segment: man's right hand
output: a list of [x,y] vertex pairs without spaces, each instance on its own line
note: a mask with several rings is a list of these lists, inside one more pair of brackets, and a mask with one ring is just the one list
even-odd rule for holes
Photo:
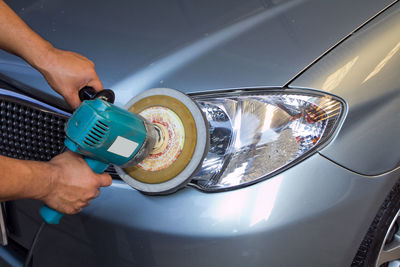
[[112,182],[110,175],[105,173],[101,174],[94,173],[80,155],[70,151],[67,151],[55,157],[47,163],[52,170],[47,194],[40,198],[43,201],[50,207],[64,214],[72,214],[80,212],[84,206],[88,206],[90,201],[98,196],[100,192],[100,187],[110,186]]
[[51,46],[50,45],[41,57],[32,65],[39,70],[52,88],[57,92],[62,95],[69,105],[75,110],[81,102],[78,95],[78,91],[85,86],[89,86],[93,88],[97,91],[102,91],[103,86],[96,72],[94,62],[79,54],[74,52],[57,49]]
[[[109,186],[112,178],[107,174],[95,174],[80,156],[72,152],[66,152],[47,162],[40,162],[19,160],[5,157],[0,155],[0,201],[25,198],[42,199],[48,206],[63,213],[70,214],[76,213],[89,204],[90,200],[98,196],[101,186]],[[91,86],[97,91],[102,90],[103,86],[97,75],[93,62],[83,56],[76,53],[57,49],[32,30],[4,1],[0,0],[0,48],[15,55],[19,56],[41,72],[54,90],[61,94],[74,109],[78,107],[80,103],[78,91],[85,86]]]
[[78,95],[78,91],[85,86],[89,86],[98,91],[102,90],[103,86],[95,70],[94,63],[85,57],[75,52],[66,51],[55,48],[30,28],[4,1],[0,0],[0,48],[22,58],[39,71],[40,71],[51,87],[57,92],[62,95],[69,105],[74,109],[78,107],[80,103]]

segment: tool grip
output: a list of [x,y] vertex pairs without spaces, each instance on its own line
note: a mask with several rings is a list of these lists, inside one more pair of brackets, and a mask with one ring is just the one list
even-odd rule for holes
[[110,164],[106,163],[90,158],[85,156],[84,159],[89,166],[92,170],[94,172],[98,174],[102,174],[107,168],[109,165]]
[[99,98],[106,101],[110,103],[114,103],[115,99],[115,95],[113,91],[110,89],[104,89],[100,91],[97,92],[94,88],[87,86],[86,86],[81,89],[80,90],[78,94],[81,101],[88,100],[92,100],[96,98]]
[[[51,208],[46,205],[43,205],[40,210],[40,214],[44,221],[48,224],[59,224],[60,221],[63,216],[63,214]],[[89,158],[90,157],[84,157],[84,159],[92,170],[96,173],[100,174],[104,172],[107,168],[109,164]]]
[[63,216],[63,214],[51,208],[46,205],[43,205],[40,210],[40,214],[44,221],[48,224],[59,224],[60,221]]

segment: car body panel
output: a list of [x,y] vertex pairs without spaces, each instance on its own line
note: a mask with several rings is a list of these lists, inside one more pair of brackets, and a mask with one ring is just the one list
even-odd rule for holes
[[[335,94],[345,99],[348,105],[348,115],[336,140],[322,150],[322,154],[347,168],[366,175],[377,175],[394,169],[400,166],[400,145],[398,141],[400,134],[399,114],[400,98],[400,12],[399,8],[394,8],[387,11],[361,30],[355,33],[345,42],[325,56],[289,85],[295,88],[315,88]],[[400,6],[397,2],[396,7]]]
[[[25,1],[7,1],[30,26],[57,47],[79,52],[91,59],[95,62],[98,73],[106,88],[111,88],[116,91],[116,103],[122,105],[139,92],[154,87],[166,87],[178,89],[186,93],[240,88],[282,86],[322,54],[387,6],[394,1],[386,0],[377,1],[354,0],[350,6],[347,0],[328,1],[312,0],[308,1],[296,0],[289,1],[223,0],[202,2],[190,1],[118,1],[111,4],[106,1]],[[30,93],[38,94],[37,90],[45,92],[44,99],[54,101],[48,95],[57,96],[50,88],[38,72],[16,57],[0,52],[0,72],[8,77],[8,81]],[[58,96],[56,104],[65,106]]]
[[[270,179],[237,190],[215,193],[205,193],[189,186],[174,194],[161,197],[145,196],[117,179],[109,188],[103,188],[101,195],[78,215],[64,217],[59,225],[45,227],[35,252],[34,261],[37,266],[244,266],[349,266],[370,224],[387,194],[399,178],[400,168],[372,177],[344,168],[328,157],[327,151],[342,138],[341,133],[330,146]],[[172,87],[188,93],[244,88],[282,87],[306,67],[386,6],[392,1],[316,1],[282,1],[240,2],[245,8],[235,12],[222,23],[217,18],[226,11],[227,2],[223,1],[204,4],[213,6],[214,16],[207,16],[210,9],[196,8],[198,22],[189,23],[193,19],[189,11],[179,11],[187,17],[172,16],[171,8],[185,4],[179,1],[164,6],[162,1],[142,2],[137,7],[138,18],[127,16],[133,9],[126,8],[134,2],[125,2],[127,6],[92,1],[70,2],[19,1],[9,2],[29,24],[60,48],[76,50],[94,60],[105,85],[116,90],[118,105],[124,105],[134,94],[151,87]],[[38,73],[15,57],[0,53],[0,72],[5,80],[30,95],[42,92],[46,102],[65,107],[45,83]],[[38,212],[41,202],[29,199],[7,202],[9,238],[29,249],[34,234],[42,220]],[[347,93],[334,91],[350,103],[354,103],[360,94],[357,87],[352,86]],[[301,75],[291,86],[320,89],[310,78],[300,85]],[[331,51],[345,55],[347,44],[354,36],[350,37]],[[385,99],[387,91],[378,91],[364,96],[370,101],[380,95]],[[155,17],[147,16],[154,5],[161,8]],[[136,21],[141,25],[139,29],[126,28]],[[387,17],[386,12],[373,21],[381,22]],[[339,60],[332,65],[343,65],[347,61]],[[208,24],[199,30],[192,25]],[[373,31],[369,23],[365,26],[366,32]],[[376,116],[380,116],[380,109],[372,109]],[[376,123],[368,118],[360,117],[370,124]],[[171,31],[162,34],[163,26]],[[67,36],[76,36],[68,41]],[[344,133],[352,132],[345,128]]]
[[[198,191],[193,188],[186,188],[172,195],[156,197],[143,195],[122,182],[114,181],[111,187],[102,189],[101,195],[79,214],[74,216],[65,216],[60,225],[50,226],[42,233],[36,252],[35,264],[41,266],[83,266],[216,266],[347,266],[354,256],[359,244],[386,195],[400,174],[399,170],[371,179],[349,171],[317,154],[303,162],[273,178],[239,190],[211,194]],[[21,200],[13,203],[21,218],[17,221],[23,224],[31,223],[27,219],[32,217],[37,224],[41,221],[38,214],[40,202]],[[25,229],[26,225],[14,225],[20,229]]]

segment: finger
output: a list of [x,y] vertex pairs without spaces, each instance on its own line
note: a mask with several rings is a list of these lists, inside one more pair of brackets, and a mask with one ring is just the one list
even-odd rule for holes
[[96,73],[94,79],[93,79],[86,85],[93,88],[97,91],[100,91],[104,89],[103,85],[99,78],[98,77]]
[[112,184],[112,180],[110,175],[106,173],[104,173],[98,176],[99,178],[99,186],[104,187],[110,186]]
[[89,206],[90,202],[89,200],[84,202],[83,202],[81,206],[80,210],[82,210],[82,208]]
[[97,189],[94,194],[92,199],[94,199],[98,197],[100,193],[100,189]]
[[77,207],[67,206],[69,207],[66,207],[61,211],[62,213],[72,215],[78,213],[82,210],[81,208]]
[[76,208],[73,213],[74,214],[80,213],[82,211],[82,207],[80,208]]
[[74,54],[74,56],[76,56],[81,59],[86,61],[89,60],[88,58],[80,54],[75,52],[70,52]]
[[72,151],[68,149],[64,152],[63,153],[63,154],[68,155],[71,157],[73,157],[77,159],[83,163],[83,159],[84,160],[82,155],[76,152]]
[[67,97],[66,98],[67,103],[75,110],[80,104],[81,102],[78,96],[78,94],[75,94],[71,95]]
[[[79,106],[81,102],[79,98],[79,95],[76,90],[76,87],[72,87],[68,89],[63,89],[61,92],[61,94],[67,103],[74,109],[75,109]],[[84,86],[85,85],[81,86],[84,87]]]

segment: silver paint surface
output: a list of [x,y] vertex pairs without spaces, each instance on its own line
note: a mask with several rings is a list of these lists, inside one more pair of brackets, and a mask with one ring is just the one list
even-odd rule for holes
[[[145,196],[120,181],[114,181],[112,187],[102,189],[101,196],[79,215],[64,217],[60,225],[46,227],[34,257],[38,266],[349,266],[359,245],[384,198],[400,175],[399,168],[373,177],[352,172],[327,159],[330,150],[344,156],[341,140],[349,147],[359,138],[359,130],[366,135],[365,140],[374,140],[375,131],[366,131],[379,122],[387,126],[382,111],[393,108],[390,101],[396,101],[398,95],[388,82],[383,89],[376,87],[363,94],[359,83],[344,90],[331,90],[348,101],[350,109],[347,120],[353,124],[345,125],[333,143],[322,151],[323,155],[317,153],[291,168],[268,180],[234,191],[207,194],[192,188],[186,188],[172,195],[160,197]],[[36,30],[60,48],[71,49],[84,54],[95,61],[98,72],[105,86],[116,90],[118,104],[123,105],[134,95],[152,87],[172,87],[187,93],[239,88],[283,86],[321,55],[393,1],[322,1],[318,0],[302,1],[267,0],[261,1],[116,1],[37,1],[7,1]],[[321,89],[320,76],[325,78],[357,56],[358,48],[370,45],[365,41],[374,42],[373,34],[382,34],[391,30],[378,25],[396,21],[398,10],[395,6],[359,31],[372,38],[363,39],[356,33],[329,53],[337,54],[320,68],[326,57],[316,63],[317,69],[304,72],[291,86]],[[17,58],[0,53],[0,77],[28,93],[60,107],[66,106],[49,88],[37,72]],[[28,200],[8,202],[13,212],[13,232],[8,236],[28,249],[34,233],[41,221],[38,212],[42,202]],[[381,61],[384,52],[389,53],[396,46],[385,43],[373,47],[370,57],[376,52]],[[386,163],[374,162],[379,171],[394,168],[393,158]],[[394,75],[380,80],[395,82],[399,74],[382,69],[381,73]],[[350,63],[355,74],[364,68],[364,64]],[[366,160],[372,149],[365,144],[366,151],[363,155]],[[360,167],[351,159],[344,166]],[[394,135],[387,134],[391,131],[380,131],[393,141]],[[396,62],[385,66],[397,67],[400,61],[397,57]],[[330,157],[341,164],[340,158],[334,155]],[[361,146],[355,156],[363,153]],[[380,76],[376,75],[369,82]]]
[[[111,187],[102,189],[100,197],[92,202],[83,212],[75,216],[65,216],[61,224],[54,227],[49,227],[44,231],[37,249],[37,266],[88,266],[297,266],[348,266],[357,251],[360,242],[369,226],[386,194],[400,175],[400,169],[372,179],[347,171],[317,154],[275,177],[246,188],[228,192],[208,194],[200,192],[192,188],[187,188],[169,196],[153,197],[141,194],[122,182],[116,180]],[[14,202],[22,217],[17,228],[27,229],[27,218],[32,218],[37,222],[41,222],[37,211],[40,206],[39,202],[23,200]]]
[[[118,0],[113,2],[89,0],[85,1],[34,1],[20,0],[18,1],[7,1],[30,26],[55,46],[81,53],[95,62],[98,73],[105,87],[116,91],[116,103],[122,106],[133,96],[144,90],[156,87],[165,87],[177,89],[186,93],[236,88],[282,86],[319,56],[393,1],[388,0],[374,1],[353,0],[350,6],[346,0],[327,1],[313,0],[270,0],[166,1],[159,0],[145,1]],[[48,95],[57,96],[49,87],[40,74],[20,59],[0,51],[0,73],[29,87],[17,85],[29,92],[32,88],[47,93],[43,98],[50,99]],[[64,103],[58,98],[57,105]]]
[[323,58],[289,85],[292,87],[315,88],[335,94],[344,98],[348,104],[348,115],[336,140],[322,150],[322,154],[347,168],[366,175],[377,175],[392,170],[400,165],[400,126],[399,122],[400,90],[400,14],[399,3],[383,14],[369,25],[354,34],[346,41]]

